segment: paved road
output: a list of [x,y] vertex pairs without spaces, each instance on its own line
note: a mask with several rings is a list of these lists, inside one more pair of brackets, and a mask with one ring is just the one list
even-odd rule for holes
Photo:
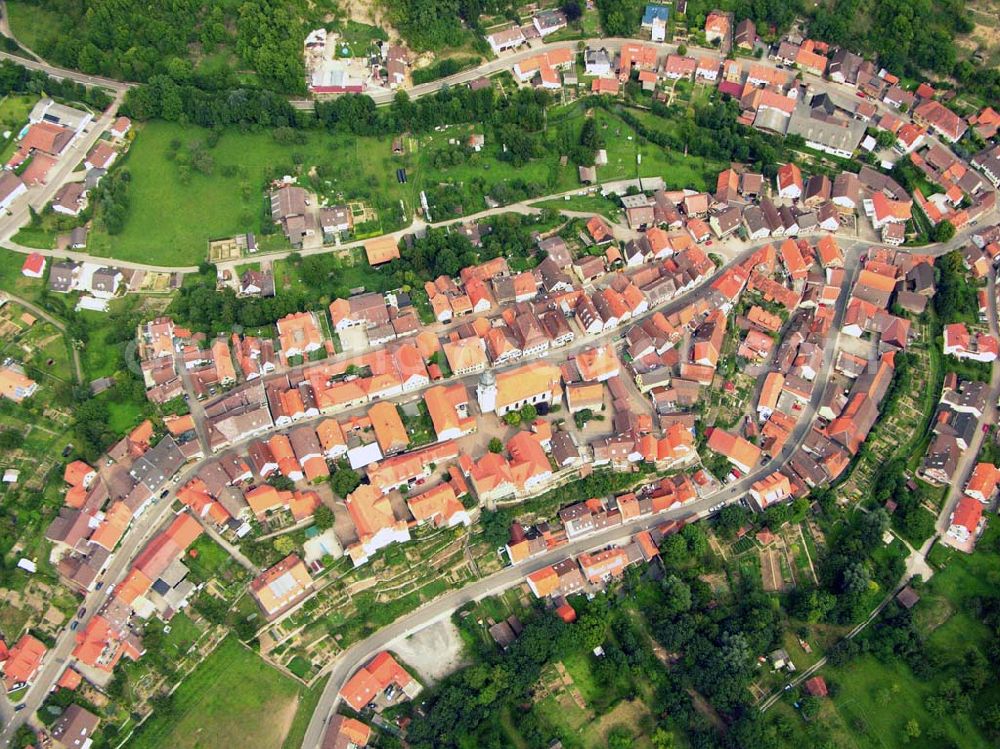
[[[997,423],[997,406],[1000,395],[1000,360],[992,362],[991,375],[986,407],[978,421],[975,433],[969,446],[961,455],[945,501],[937,519],[935,529],[936,533],[921,546],[921,553],[926,554],[937,538],[945,538],[951,514],[955,506],[964,493],[964,489],[975,465],[985,437],[983,429]],[[991,268],[987,286],[989,301],[989,329],[991,334],[1000,341],[1000,328],[998,322],[996,270]]]
[[[668,520],[695,515],[703,516],[709,508],[720,503],[738,502],[754,482],[776,470],[786,462],[806,437],[826,387],[817,387],[795,426],[792,435],[781,452],[767,464],[738,481],[700,499],[652,518],[644,517],[581,539],[537,557],[527,563],[505,568],[462,589],[444,595],[352,646],[339,655],[330,671],[329,679],[307,729],[301,749],[315,749],[320,746],[324,730],[337,704],[339,690],[357,667],[398,637],[409,635],[450,614],[468,602],[493,595],[520,583],[527,574],[565,558],[624,539],[641,530],[658,525]],[[825,343],[823,366],[816,382],[826,383],[832,368],[840,330],[851,287],[860,267],[860,256],[865,243],[855,242],[845,249],[845,281],[836,305],[834,321]]]
[[51,77],[60,80],[71,80],[92,87],[99,87],[108,89],[112,92],[122,94],[138,84],[130,82],[124,82],[100,76],[91,75],[53,65],[43,61],[34,60],[6,52],[0,51],[0,59],[8,59],[26,68],[44,72]]
[[[96,142],[113,121],[124,94],[119,92],[105,111],[85,128],[60,157],[56,165],[48,174],[47,183],[30,187],[26,193],[15,200],[13,204],[0,219],[0,246],[9,246],[20,251],[35,252],[50,256],[56,255],[65,256],[74,253],[56,253],[52,251],[42,251],[10,245],[9,238],[31,221],[30,208],[40,213],[64,183],[70,179],[73,172]],[[88,261],[95,259],[87,256]]]
[[[401,619],[389,633],[392,639],[407,628],[419,629],[435,616],[444,616],[474,597],[482,597],[517,583],[532,567],[521,567],[502,571],[497,578],[485,578],[466,590],[456,591]],[[67,628],[58,636],[56,646],[47,654],[40,672],[24,700],[28,708],[14,716],[0,733],[0,746],[6,746],[17,727],[37,710],[69,659],[76,635]],[[108,570],[103,577],[106,585],[119,582],[146,541],[168,516],[173,498],[173,493],[165,499],[159,500],[138,519],[113,557]],[[734,501],[745,493],[752,482],[783,464],[806,435],[823,393],[823,388],[817,388],[808,406],[803,412],[786,447],[767,467],[756,472],[745,479],[683,509],[683,514],[703,511],[714,503]],[[318,736],[334,704],[339,686],[338,678],[353,671],[357,664],[383,647],[385,635],[381,632],[347,650],[333,668],[331,681],[311,723],[309,737]],[[824,366],[818,378],[818,382],[827,382],[847,301],[847,293],[859,266],[858,257],[868,243],[860,240],[849,240],[841,243],[845,250],[848,281],[842,289],[824,356]],[[633,529],[632,524],[578,542],[581,550],[606,544]],[[621,332],[613,331],[552,353],[564,357],[577,349],[602,344]],[[107,594],[106,589],[86,595],[83,604],[88,610],[80,625],[81,630]],[[211,455],[189,467],[171,487],[184,485],[206,462],[217,458]],[[666,311],[685,304],[707,287],[703,284],[665,306]],[[961,246],[968,238],[960,234],[952,242],[934,249],[936,254]],[[552,560],[577,552],[574,546],[558,550]],[[0,719],[10,704],[0,698]],[[734,258],[737,262],[754,250],[754,246]],[[230,449],[238,449],[250,440],[244,440]],[[547,557],[541,557],[537,563],[542,567]],[[669,518],[669,514],[656,519],[657,523]]]
[[[105,584],[102,590],[89,593],[79,605],[87,609],[76,631],[83,631],[87,623],[108,596],[108,587],[123,580],[133,559],[141,550],[146,542],[170,514],[174,497],[172,492],[168,497],[156,500],[133,525],[114,554],[107,570],[101,578]],[[13,720],[6,722],[0,734],[0,746],[7,746],[19,726],[37,711],[61,674],[66,664],[72,660],[71,653],[75,646],[75,633],[67,626],[56,639],[56,645],[47,652],[43,660],[43,664],[22,702],[27,707],[15,715]],[[174,485],[180,485],[194,476],[199,464],[186,471],[181,481]]]

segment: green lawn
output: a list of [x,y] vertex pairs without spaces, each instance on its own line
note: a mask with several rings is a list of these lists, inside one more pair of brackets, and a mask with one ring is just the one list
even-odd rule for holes
[[243,570],[230,556],[227,551],[207,535],[202,535],[197,539],[192,548],[196,555],[185,555],[185,563],[191,570],[192,579],[199,582],[205,582],[214,579],[224,585],[238,576],[242,576]]
[[600,214],[612,221],[618,221],[621,217],[621,208],[616,202],[599,194],[599,193],[584,195],[573,195],[566,198],[556,198],[537,202],[532,205],[539,207],[546,207],[561,210],[594,213]]
[[4,139],[0,148],[0,156],[6,164],[15,149],[17,136],[22,128],[27,124],[29,112],[39,97],[31,94],[20,95],[10,94],[0,99],[0,132],[9,131],[11,135],[8,139]]
[[[269,178],[299,173],[301,182],[331,202],[358,201],[375,210],[376,218],[355,231],[368,235],[388,232],[408,224],[415,212],[421,190],[426,190],[435,221],[485,210],[485,194],[492,194],[503,202],[531,197],[572,190],[580,185],[575,164],[560,165],[560,138],[578,139],[587,112],[578,104],[550,109],[546,129],[540,137],[540,156],[520,166],[502,159],[502,146],[489,133],[484,151],[456,159],[451,158],[470,133],[482,129],[463,125],[406,139],[405,154],[393,156],[388,138],[357,137],[316,131],[297,131],[298,143],[279,143],[271,133],[225,130],[214,147],[202,146],[210,161],[210,174],[179,164],[192,153],[192,144],[207,143],[207,130],[160,121],[144,124],[123,163],[131,172],[130,209],[122,232],[111,236],[97,228],[91,235],[89,251],[96,255],[166,265],[195,265],[207,256],[207,240],[255,230],[263,250],[287,246],[280,235],[263,233],[271,230],[263,189]],[[608,164],[597,168],[601,182],[661,175],[671,187],[707,188],[707,178],[722,166],[694,157],[668,151],[642,140],[617,115],[598,108],[591,114],[598,122],[608,155]],[[407,169],[408,183],[401,185],[396,181],[396,168]]]
[[171,618],[169,624],[170,632],[165,635],[163,642],[164,649],[174,658],[179,658],[183,656],[202,634],[202,629],[195,624],[183,611]]
[[[853,747],[895,747],[904,745],[903,729],[908,719],[915,718],[925,729],[932,722],[938,722],[955,742],[955,746],[973,748],[987,745],[968,716],[947,715],[942,718],[932,718],[925,712],[924,699],[933,692],[936,685],[917,679],[902,661],[883,662],[872,656],[862,656],[841,669],[827,667],[822,672],[827,680],[839,684],[840,691],[833,703],[840,718],[853,736]],[[935,747],[936,742],[921,738],[908,744],[917,747]],[[891,708],[886,705],[886,694]]]
[[280,145],[269,132],[242,133],[235,129],[226,130],[214,148],[206,148],[213,163],[210,175],[192,169],[187,177],[171,157],[171,141],[179,141],[182,155],[195,142],[205,142],[208,132],[201,128],[157,121],[142,126],[128,155],[121,162],[131,171],[130,210],[122,233],[111,236],[100,230],[92,232],[89,251],[96,255],[167,265],[195,265],[207,256],[207,240],[249,231],[260,233],[266,216],[264,188],[267,178],[293,173],[297,163],[322,166],[329,177],[320,180],[325,190],[349,199],[369,199],[397,205],[401,198],[412,206],[410,190],[397,184],[388,141],[374,138],[350,138],[303,130],[304,144]]
[[123,434],[138,425],[142,421],[143,411],[141,405],[130,402],[123,403],[110,400],[108,401],[109,419],[108,425],[117,434]]
[[33,302],[37,302],[44,288],[44,280],[29,278],[22,275],[21,269],[26,258],[24,254],[0,248],[0,288]]
[[6,4],[8,17],[12,33],[18,41],[31,48],[37,52],[41,40],[48,30],[60,28],[60,15],[57,11],[42,7],[38,2],[28,2],[24,0],[8,0]]
[[237,746],[246,749],[273,749],[282,745],[291,729],[299,725],[295,718],[300,701],[307,699],[307,691],[266,664],[260,657],[237,642],[234,637],[228,637],[176,690],[168,706],[155,713],[130,739],[130,746],[139,749],[167,747],[171,749],[188,749],[229,746]]

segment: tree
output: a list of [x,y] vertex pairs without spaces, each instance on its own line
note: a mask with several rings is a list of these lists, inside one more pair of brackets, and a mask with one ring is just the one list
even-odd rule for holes
[[943,243],[951,240],[955,235],[956,231],[954,226],[949,220],[943,220],[934,228],[933,235],[934,241]]
[[661,727],[657,727],[651,736],[650,739],[654,749],[674,749],[676,745],[674,734]]
[[985,733],[992,739],[996,741],[1000,741],[1000,704],[994,704],[979,712],[978,723]]
[[692,598],[690,587],[676,575],[671,575],[664,579],[662,585],[664,594],[663,599],[664,609],[674,615],[691,610]]
[[346,498],[351,493],[360,485],[360,478],[357,472],[348,467],[339,467],[331,476],[331,485],[335,493],[342,498]]
[[821,703],[819,698],[814,696],[806,696],[800,699],[801,710],[804,717],[808,719],[814,718],[818,713],[821,708]]
[[911,718],[905,725],[904,730],[904,735],[903,739],[904,743],[908,743],[913,740],[919,738],[921,735],[921,728],[919,722],[915,719]]
[[716,527],[721,536],[728,538],[732,538],[737,532],[748,521],[748,511],[738,504],[728,504],[719,513],[716,523]]
[[294,540],[289,535],[282,535],[274,539],[272,543],[273,548],[280,554],[284,556],[292,553],[296,547]]
[[7,450],[13,450],[21,446],[23,439],[23,434],[13,429],[7,429],[0,432],[0,448]]
[[318,530],[323,531],[333,527],[335,522],[335,517],[333,511],[326,505],[321,503],[314,512],[313,519],[314,525]]
[[583,10],[579,0],[564,0],[561,8],[570,23],[574,23],[581,18]]
[[499,454],[502,453],[504,448],[503,443],[498,437],[492,437],[489,442],[488,448],[491,453]]
[[673,534],[665,538],[660,544],[661,557],[665,565],[669,567],[676,567],[683,563],[687,558],[688,554],[688,545],[684,538],[678,534]]
[[268,478],[267,483],[280,491],[293,491],[296,483],[287,477],[280,474],[273,474]]
[[708,552],[708,540],[704,530],[700,525],[692,524],[684,527],[681,532],[691,555],[695,557],[702,557]]
[[631,749],[634,745],[633,737],[629,729],[624,726],[617,726],[608,733],[608,749]]
[[522,416],[520,412],[516,411],[511,411],[504,415],[504,421],[510,426],[515,427],[519,426],[522,420]]
[[581,146],[591,152],[604,147],[604,143],[599,131],[596,120],[592,117],[586,118],[582,127],[579,141]]
[[522,422],[530,422],[537,418],[538,414],[537,409],[533,404],[527,403],[520,410],[520,414]]

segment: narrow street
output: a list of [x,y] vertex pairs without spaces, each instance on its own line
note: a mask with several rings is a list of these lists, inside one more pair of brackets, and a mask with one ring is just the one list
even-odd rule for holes
[[[947,534],[950,516],[959,500],[963,496],[965,487],[975,465],[989,426],[997,424],[997,404],[1000,397],[1000,360],[995,360],[991,366],[990,388],[985,409],[978,421],[976,430],[968,449],[962,452],[948,492],[936,522],[936,533],[922,545],[921,554],[926,555],[935,541],[940,540],[947,544]],[[991,268],[987,281],[987,287],[989,303],[989,333],[1000,341],[1000,323],[998,323],[996,268]]]
[[[682,507],[672,509],[653,518],[643,517],[620,526],[604,530],[543,554],[517,566],[507,567],[462,589],[448,593],[428,603],[366,639],[351,646],[330,665],[330,676],[305,735],[301,749],[318,749],[325,727],[337,705],[339,690],[359,664],[367,660],[397,637],[409,635],[438,620],[446,617],[466,603],[496,594],[521,583],[525,576],[536,570],[568,557],[624,540],[640,530],[654,527],[674,518],[707,515],[710,507],[738,502],[754,482],[780,468],[800,446],[806,436],[821,402],[825,388],[815,388],[809,403],[800,416],[791,436],[779,454],[767,465],[757,469],[741,479]],[[860,269],[860,258],[865,244],[856,242],[845,250],[845,282],[837,301],[834,320],[824,345],[824,362],[818,381],[827,382],[832,365],[850,290]]]

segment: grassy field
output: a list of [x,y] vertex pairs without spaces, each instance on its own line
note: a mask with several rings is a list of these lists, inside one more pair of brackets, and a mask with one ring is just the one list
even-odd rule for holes
[[612,221],[618,221],[621,217],[622,212],[620,206],[614,201],[599,194],[591,194],[587,195],[573,195],[566,198],[557,198],[536,202],[534,206],[543,208],[547,207],[559,210],[587,212],[600,214]]
[[172,155],[172,141],[179,141],[181,155],[194,143],[205,143],[208,133],[202,128],[155,121],[143,126],[124,162],[132,175],[129,215],[122,233],[112,236],[100,231],[93,231],[89,251],[97,255],[164,265],[195,265],[207,256],[207,240],[249,231],[261,232],[265,209],[264,186],[268,177],[294,173],[296,164],[329,166],[331,172],[329,188],[351,198],[376,193],[391,202],[410,199],[409,191],[396,184],[388,142],[366,138],[353,139],[316,132],[304,133],[304,143],[291,145],[279,144],[269,132],[242,133],[234,129],[225,131],[214,148],[206,148],[213,163],[211,175],[192,170],[186,176]]
[[[925,733],[932,723],[939,725],[957,748],[968,749],[989,746],[990,742],[979,730],[973,718],[1000,697],[1000,685],[991,682],[978,696],[970,714],[948,713],[941,717],[932,717],[926,710],[924,701],[938,690],[940,679],[920,680],[902,660],[881,660],[866,654],[840,667],[826,666],[821,672],[828,682],[836,684],[839,690],[833,699],[827,700],[812,726],[805,727],[798,715],[787,702],[779,702],[774,710],[785,714],[804,731],[829,737],[834,746],[878,749],[907,746],[932,748],[941,745],[940,741],[925,736],[907,741],[903,727],[909,719],[916,719]],[[976,596],[993,593],[1000,554],[997,547],[1000,531],[995,524],[988,527],[975,553],[969,556],[937,545],[930,559],[938,571],[920,591],[921,600],[913,610],[916,625],[927,640],[927,650],[935,654],[942,667],[942,678],[953,673],[958,660],[972,647],[986,653],[992,639],[991,632],[971,613]],[[801,746],[802,735],[797,733],[787,746]]]
[[46,30],[58,28],[60,19],[59,14],[55,11],[40,7],[37,3],[29,2],[22,0],[9,0],[6,4],[8,18],[12,33],[19,42],[36,51],[40,41]]
[[234,637],[228,637],[175,691],[169,707],[153,715],[133,736],[129,745],[138,749],[169,747],[173,749],[194,749],[198,747],[240,746],[246,749],[272,749],[283,745],[291,729],[299,723],[295,718],[299,705],[307,696],[307,691],[269,666],[254,653],[238,643]]
[[[268,178],[300,173],[300,181],[319,191],[328,201],[359,201],[376,210],[377,219],[366,227],[370,233],[386,232],[408,224],[417,207],[420,190],[427,190],[434,220],[485,210],[484,194],[513,195],[511,185],[527,184],[533,196],[568,191],[580,186],[575,164],[560,165],[560,137],[577,138],[587,115],[596,118],[608,155],[608,164],[597,168],[601,182],[647,176],[663,176],[669,185],[706,189],[708,177],[722,166],[665,150],[641,140],[618,116],[600,109],[588,113],[579,104],[550,109],[541,156],[519,166],[502,159],[502,146],[488,134],[484,151],[453,160],[450,156],[476,127],[458,126],[406,139],[406,153],[393,156],[389,139],[335,135],[318,131],[300,131],[300,142],[280,143],[269,133],[242,133],[234,129],[225,131],[213,147],[208,146],[208,132],[200,128],[156,121],[143,126],[123,163],[131,171],[130,211],[122,232],[112,237],[98,229],[91,234],[89,251],[96,255],[164,265],[195,265],[207,256],[207,240],[255,230],[264,249],[282,247],[283,237],[261,232],[270,228],[263,191]],[[180,164],[195,151],[204,151],[211,162],[210,174]],[[400,185],[395,176],[397,167],[407,169],[408,183]]]
[[107,314],[89,310],[82,310],[78,313],[86,324],[89,336],[87,345],[82,349],[82,361],[85,373],[89,380],[112,375],[117,371],[119,364],[119,357],[114,347],[106,341],[110,332],[107,321]]
[[0,288],[32,302],[37,302],[44,288],[43,280],[24,277],[20,271],[26,258],[23,254],[9,250],[0,248]]

